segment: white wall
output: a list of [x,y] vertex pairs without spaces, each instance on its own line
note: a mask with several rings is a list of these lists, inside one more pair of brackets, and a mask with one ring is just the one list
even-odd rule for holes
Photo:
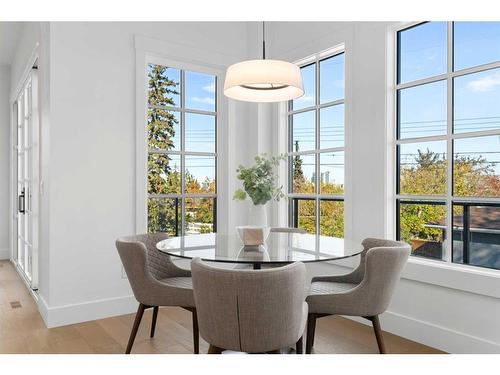
[[10,255],[9,236],[9,175],[10,155],[9,151],[10,147],[10,116],[9,101],[10,79],[10,70],[9,66],[0,66],[0,198],[0,259],[9,259]]
[[[345,42],[346,48],[346,122],[347,130],[346,173],[351,175],[351,184],[346,183],[346,219],[346,234],[357,242],[368,236],[387,237],[393,232],[387,223],[389,216],[386,167],[388,123],[386,117],[386,97],[388,90],[386,75],[387,35],[389,24],[380,22],[349,23],[272,23],[271,28],[272,41],[270,55],[294,61]],[[387,313],[382,316],[383,328],[405,337],[449,352],[462,353],[500,352],[500,274],[496,272],[485,272],[474,268],[461,271],[453,267],[444,268],[433,263],[427,264],[410,260]],[[309,273],[345,272],[346,268],[327,264],[309,266]]]
[[[136,307],[128,281],[122,277],[122,268],[114,243],[116,237],[135,233],[135,146],[136,142],[135,103],[135,56],[134,37],[139,36],[169,43],[175,51],[162,51],[167,58],[171,53],[178,59],[178,51],[195,47],[199,52],[198,60],[210,59],[210,52],[217,53],[225,59],[224,66],[247,57],[247,25],[243,23],[153,23],[50,23],[50,186],[45,189],[50,202],[49,213],[50,219],[48,261],[41,265],[40,273],[48,276],[48,288],[40,291],[40,304],[43,315],[50,326],[134,311]],[[229,169],[233,175],[238,164],[248,160],[249,135],[248,109],[245,104],[235,104],[230,107],[230,125],[227,155]],[[237,223],[244,219],[238,207],[229,207],[230,222]],[[231,203],[229,196],[220,198]]]

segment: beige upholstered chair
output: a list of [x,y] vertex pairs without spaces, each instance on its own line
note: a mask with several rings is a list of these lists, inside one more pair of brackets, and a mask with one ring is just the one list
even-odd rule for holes
[[126,350],[126,354],[130,353],[145,309],[153,308],[153,316],[150,337],[154,337],[155,329],[159,306],[178,306],[192,312],[194,349],[194,353],[199,353],[199,338],[196,313],[193,294],[191,275],[190,271],[179,268],[172,262],[169,256],[156,249],[156,243],[169,237],[166,233],[146,234],[119,238],[116,242],[116,246],[135,297],[139,303],[139,306]]
[[351,273],[343,275],[313,277],[311,285],[310,293],[306,300],[309,306],[309,310],[306,349],[306,353],[310,353],[314,342],[316,319],[323,316],[334,315],[360,316],[372,321],[380,353],[385,353],[385,347],[383,341],[378,315],[384,312],[387,308],[403,268],[410,254],[410,246],[403,242],[369,238],[363,241],[363,249],[359,266]]
[[295,263],[279,268],[264,270],[232,270],[212,267],[195,258],[191,264],[194,292],[197,309],[200,334],[210,345],[209,353],[220,353],[225,350],[259,353],[277,351],[282,348],[296,345],[297,353],[302,353],[303,343],[302,337],[304,333],[308,310],[305,302],[304,287],[306,273],[304,263]]
[[308,232],[306,230],[301,228],[285,227],[271,227],[270,231],[274,233],[295,233],[304,234]]

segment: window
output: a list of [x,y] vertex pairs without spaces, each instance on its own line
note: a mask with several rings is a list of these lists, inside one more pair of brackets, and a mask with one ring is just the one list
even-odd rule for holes
[[343,52],[320,59],[301,67],[305,93],[303,97],[289,102],[288,118],[289,222],[290,226],[303,228],[309,233],[316,233],[327,236],[344,238],[344,97],[344,74],[345,56]]
[[217,148],[217,97],[216,92],[217,78],[213,75],[154,64],[148,64],[147,69],[148,101],[147,120],[148,140],[147,185],[148,232],[166,232],[173,236],[212,232],[216,232],[216,209],[217,191],[216,182]]
[[396,237],[412,244],[412,255],[461,264],[500,269],[500,22],[427,22],[397,31],[396,118]]

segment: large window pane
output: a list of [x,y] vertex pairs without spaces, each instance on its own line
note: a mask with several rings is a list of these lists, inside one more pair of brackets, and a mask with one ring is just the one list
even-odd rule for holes
[[429,136],[445,135],[447,131],[446,119],[447,121],[447,85],[445,80],[400,90],[398,93],[399,106],[398,107],[398,118],[399,138],[402,139]]
[[181,182],[180,169],[181,165],[180,160],[180,156],[168,154],[148,154],[148,194],[179,194],[181,191]]
[[496,129],[500,128],[500,69],[494,69],[458,77],[454,79],[454,132],[458,133]]
[[180,106],[180,73],[179,69],[171,68],[159,65],[149,64],[147,69],[148,83],[148,104],[156,106],[173,106],[177,107]]
[[215,129],[216,125],[215,124],[216,120],[215,116],[189,113],[185,113],[185,151],[210,152],[215,152],[216,134]]
[[178,236],[180,231],[181,219],[181,213],[180,198],[170,198],[166,199],[160,198],[148,198],[148,233],[165,232],[172,236]]
[[496,269],[500,269],[500,205],[490,206],[473,205],[456,203],[453,207],[453,262]]
[[302,74],[304,90],[305,92],[303,96],[297,99],[292,101],[292,106],[293,110],[309,107],[315,105],[316,101],[316,74],[315,70],[316,68],[316,64],[310,64],[300,69]]
[[[172,235],[182,235],[187,231],[191,233],[202,233],[215,230],[216,159],[217,89],[216,75],[181,70],[153,64],[149,64],[147,69],[148,87],[148,173],[147,177],[148,201],[148,230],[153,231],[165,231]],[[210,219],[205,213],[210,205]],[[168,111],[164,107],[178,107]],[[211,196],[201,198],[195,194]],[[208,156],[197,155],[204,152]]]
[[185,104],[186,108],[209,111],[213,112],[215,109],[216,83],[215,76],[201,73],[186,71],[185,74]]
[[316,233],[316,199],[300,199],[294,198],[291,200],[292,210],[292,214],[293,226],[298,228],[305,229],[308,233],[312,234]]
[[320,200],[320,234],[326,236],[341,238],[345,237],[344,236],[344,201],[324,200]]
[[215,193],[216,189],[215,178],[215,172],[216,168],[215,163],[215,157],[205,156],[185,155],[185,179],[186,193]]
[[344,151],[337,152],[325,153],[320,154],[320,193],[325,194],[342,195],[344,192]]
[[180,149],[180,119],[179,112],[175,111],[168,111],[160,109],[148,109],[148,148],[151,150],[163,149],[162,150],[176,151]]
[[186,206],[185,211],[185,226],[186,224],[185,235],[205,233],[210,233],[215,231],[214,218],[214,214],[215,206],[213,198],[186,198],[185,202]]
[[292,165],[292,172],[293,180],[292,193],[306,193],[315,194],[315,170],[316,158],[314,154],[310,155],[298,155],[290,157],[290,162]]
[[398,83],[403,83],[434,76],[440,74],[446,73],[447,69],[447,22],[428,22],[423,24],[398,32]]
[[447,170],[446,153],[446,141],[434,141],[430,142],[404,144],[398,145],[399,159],[399,173],[400,185],[399,194],[422,195],[446,195]]
[[344,104],[332,106],[320,109],[320,149],[340,147],[344,147]]
[[454,140],[453,181],[454,188],[452,193],[456,196],[496,197],[500,197],[500,135],[460,139]]
[[444,203],[440,204],[428,202],[411,202],[399,201],[399,238],[404,241],[410,244],[412,248],[412,255],[425,257],[435,259],[443,259],[443,242],[445,238],[446,224],[446,206]]
[[343,53],[320,61],[320,104],[332,101],[339,100],[344,98],[344,76],[345,54]]
[[290,151],[296,152],[303,151],[314,150],[316,146],[316,137],[315,114],[314,110],[293,115],[291,119],[292,123],[292,150]]
[[500,22],[454,22],[454,70],[458,70],[474,66],[495,62],[500,60]]

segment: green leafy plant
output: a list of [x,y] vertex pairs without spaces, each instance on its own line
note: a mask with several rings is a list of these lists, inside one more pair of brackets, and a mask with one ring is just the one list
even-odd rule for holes
[[273,156],[269,156],[264,153],[255,157],[255,165],[248,167],[240,165],[237,171],[237,178],[243,182],[243,189],[236,190],[233,197],[234,200],[244,200],[248,197],[251,199],[254,205],[264,204],[274,199],[278,201],[286,196],[282,190],[282,186],[277,186],[277,182],[278,178],[276,170],[281,160],[285,160],[285,155]]

